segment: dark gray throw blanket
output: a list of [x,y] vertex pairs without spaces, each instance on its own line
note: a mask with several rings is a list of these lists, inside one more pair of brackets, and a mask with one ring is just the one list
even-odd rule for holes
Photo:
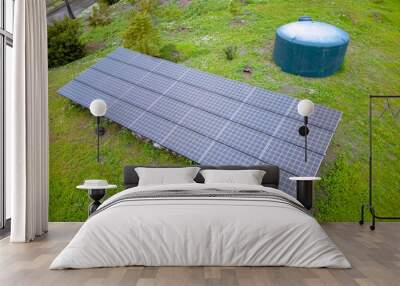
[[221,190],[213,188],[214,189],[192,190],[174,190],[152,191],[142,191],[134,192],[123,195],[100,206],[101,207],[90,216],[93,216],[109,208],[120,203],[128,201],[135,201],[157,199],[184,199],[188,200],[194,198],[202,198],[207,199],[214,198],[251,199],[253,198],[259,200],[271,201],[291,206],[307,214],[309,214],[307,210],[301,204],[287,198],[286,197],[272,192],[256,190],[247,190],[233,191]]

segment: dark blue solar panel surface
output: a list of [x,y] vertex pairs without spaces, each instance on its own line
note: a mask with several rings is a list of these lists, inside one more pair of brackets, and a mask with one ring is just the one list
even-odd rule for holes
[[106,117],[141,135],[198,163],[217,165],[233,164],[237,165],[274,164],[281,168],[281,189],[293,195],[296,187],[288,178],[292,176],[316,176],[341,116],[339,111],[316,105],[314,114],[310,117],[309,154],[309,161],[304,163],[304,138],[298,135],[298,128],[303,124],[303,119],[297,112],[297,99],[285,95],[272,92],[240,82],[231,80],[122,48],[118,48],[59,90],[60,94],[88,108],[91,101],[97,98],[105,100],[108,106]]

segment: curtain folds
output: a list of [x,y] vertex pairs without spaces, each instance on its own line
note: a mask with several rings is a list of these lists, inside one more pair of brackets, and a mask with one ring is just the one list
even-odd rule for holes
[[46,0],[20,0],[15,1],[14,48],[13,92],[10,98],[6,98],[8,109],[6,115],[6,148],[7,152],[6,159],[6,167],[9,168],[7,186],[11,188],[11,231],[10,242],[28,242],[47,231],[48,223],[48,90],[47,43]]

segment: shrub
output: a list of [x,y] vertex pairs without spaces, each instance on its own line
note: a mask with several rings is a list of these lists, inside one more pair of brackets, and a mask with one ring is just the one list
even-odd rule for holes
[[78,20],[74,20],[67,17],[60,21],[56,21],[52,24],[48,26],[48,61],[49,67],[54,67],[64,65],[77,59],[82,58],[85,54],[85,45],[81,42],[80,37],[82,34],[82,28],[81,24]]
[[109,24],[111,21],[109,17],[109,9],[107,4],[104,4],[104,2],[100,2],[99,6],[93,6],[92,15],[88,17],[89,25],[93,27],[98,26],[103,26]]
[[236,57],[237,53],[237,47],[235,46],[229,46],[225,48],[224,51],[226,58],[226,59],[231,60],[232,60]]
[[176,46],[177,45],[171,44],[166,44],[168,45],[164,45],[160,50],[160,57],[174,62],[177,62],[181,60],[181,55]]
[[145,12],[141,12],[137,13],[134,13],[131,21],[127,29],[123,35],[124,45],[125,47],[142,52],[149,55],[158,56],[159,54],[160,34],[158,30],[154,27],[151,16]]

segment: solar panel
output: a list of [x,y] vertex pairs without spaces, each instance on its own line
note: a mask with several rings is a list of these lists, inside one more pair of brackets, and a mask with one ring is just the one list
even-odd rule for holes
[[203,155],[201,159],[202,162],[207,165],[254,165],[259,164],[258,160],[253,157],[243,153],[227,145],[218,143],[219,142],[214,141]]
[[297,99],[286,95],[280,94],[204,72],[122,48],[118,48],[92,66],[59,90],[60,94],[88,108],[91,101],[97,98],[104,99],[108,105],[106,117],[167,148],[200,164],[222,165],[231,164],[239,165],[272,164],[279,166],[281,170],[281,179],[280,188],[290,194],[295,195],[295,183],[289,180],[290,176],[316,176],[341,117],[341,112],[316,104],[315,112],[310,118],[309,153],[308,162],[304,162],[304,138],[298,134],[298,129],[303,123],[303,119],[297,112]]
[[163,75],[176,80],[183,76],[185,74],[184,73],[189,69],[181,65],[176,64],[171,62],[165,61],[163,61],[155,70],[155,72],[161,75]]
[[136,120],[131,124],[127,127],[133,130],[137,133],[145,137],[150,138],[157,142],[161,142],[176,125],[171,122],[167,120],[162,119],[148,112],[144,112],[143,115]]
[[205,136],[211,139],[216,139],[220,131],[229,121],[225,119],[208,112],[199,109],[193,108],[188,115],[181,121],[181,125]]
[[128,122],[135,122],[144,112],[144,111],[132,105],[127,104],[124,102],[119,100],[115,100],[109,107],[108,105],[108,111],[107,109],[109,119],[110,119],[122,125],[124,125]]
[[162,145],[196,162],[203,162],[202,157],[206,152],[208,148],[213,142],[213,140],[209,138],[191,130],[187,128],[180,127],[176,127],[161,141],[161,145]]

